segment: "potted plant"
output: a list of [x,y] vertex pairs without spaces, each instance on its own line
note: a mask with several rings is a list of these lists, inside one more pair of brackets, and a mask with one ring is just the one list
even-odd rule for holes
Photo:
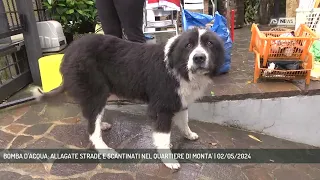
[[43,4],[46,10],[53,20],[60,22],[62,26],[68,43],[70,43],[74,38],[76,36],[80,34],[90,33],[94,33],[96,23],[97,11],[95,7],[95,0],[44,0]]

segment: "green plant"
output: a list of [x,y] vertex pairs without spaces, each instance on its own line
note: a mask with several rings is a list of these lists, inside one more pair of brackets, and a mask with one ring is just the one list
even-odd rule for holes
[[44,6],[52,18],[52,19],[57,21],[60,22],[66,34],[67,33],[75,34],[80,33],[85,33],[80,31],[82,24],[92,24],[93,27],[96,23],[97,10],[96,9],[94,0],[47,0],[43,2]]
[[246,0],[244,1],[245,9],[245,22],[248,24],[250,24],[254,22],[259,11],[260,0]]

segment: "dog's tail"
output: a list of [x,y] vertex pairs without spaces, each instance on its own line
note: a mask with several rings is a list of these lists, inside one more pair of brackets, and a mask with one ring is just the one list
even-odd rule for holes
[[64,86],[63,84],[58,87],[50,91],[45,93],[46,92],[44,92],[38,87],[34,88],[32,91],[33,96],[36,100],[37,101],[45,100],[53,97],[64,92],[65,90]]

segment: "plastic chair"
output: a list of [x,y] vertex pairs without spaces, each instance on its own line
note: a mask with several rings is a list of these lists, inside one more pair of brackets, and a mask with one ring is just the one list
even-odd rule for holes
[[183,8],[187,10],[195,11],[199,11],[200,9],[201,13],[204,13],[204,0],[184,0],[183,4]]
[[[178,25],[177,20],[178,22],[178,12],[176,18],[174,18],[174,10],[164,10],[164,9],[160,7],[156,8],[148,8],[147,5],[147,0],[144,7],[144,17],[143,30],[144,34],[149,34],[167,32],[175,32],[177,36],[179,32]],[[161,20],[157,21],[148,19],[148,15],[155,17],[164,17],[167,19],[170,15],[170,19],[168,20]],[[175,28],[172,30],[168,29],[166,30],[156,31],[155,28]]]

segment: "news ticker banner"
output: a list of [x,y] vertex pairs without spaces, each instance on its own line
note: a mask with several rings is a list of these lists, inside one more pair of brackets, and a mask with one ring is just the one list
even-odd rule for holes
[[320,163],[320,149],[174,149],[171,154],[165,150],[161,150],[160,153],[153,149],[127,149],[115,150],[118,152],[110,151],[97,152],[96,150],[72,149],[14,149],[4,150],[0,150],[0,163],[81,163],[154,163],[161,162],[161,159],[169,163],[172,159],[177,160],[181,163]]

